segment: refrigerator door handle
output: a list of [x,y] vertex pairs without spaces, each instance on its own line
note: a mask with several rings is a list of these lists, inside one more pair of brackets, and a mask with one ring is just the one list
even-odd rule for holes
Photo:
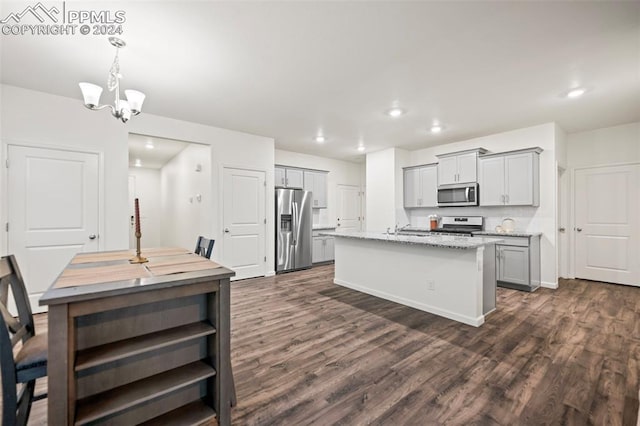
[[298,214],[298,206],[296,202],[292,202],[292,234],[293,238],[292,243],[293,246],[297,245],[296,235],[298,228],[299,219]]

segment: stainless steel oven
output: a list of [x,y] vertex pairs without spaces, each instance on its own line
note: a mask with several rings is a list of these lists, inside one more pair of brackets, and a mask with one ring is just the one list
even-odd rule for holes
[[477,206],[479,202],[478,192],[479,188],[477,183],[464,183],[466,184],[444,185],[439,187],[437,192],[438,206],[440,207],[457,206]]

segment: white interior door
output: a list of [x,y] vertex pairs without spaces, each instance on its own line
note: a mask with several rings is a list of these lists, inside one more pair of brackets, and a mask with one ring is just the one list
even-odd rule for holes
[[8,253],[15,255],[24,278],[33,311],[40,312],[47,309],[38,307],[38,300],[76,253],[82,251],[99,251],[99,163],[98,154],[8,145],[9,166],[8,171]]
[[265,275],[266,259],[265,237],[266,231],[265,198],[265,172],[229,168],[225,168],[223,174],[223,265],[237,272],[234,279],[242,279]]
[[359,231],[361,228],[361,223],[362,219],[361,212],[359,188],[357,186],[349,185],[337,185],[338,192],[337,203],[337,221],[336,223],[338,231]]
[[576,277],[600,281],[640,286],[640,217],[640,165],[630,165],[584,169],[575,171],[575,259]]

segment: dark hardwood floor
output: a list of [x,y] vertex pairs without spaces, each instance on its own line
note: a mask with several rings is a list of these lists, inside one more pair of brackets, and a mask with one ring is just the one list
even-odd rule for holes
[[[640,288],[576,280],[563,280],[558,290],[541,289],[532,294],[499,288],[497,308],[478,329],[334,285],[332,264],[305,271],[232,283],[232,357],[239,405],[232,410],[233,425],[372,424],[453,424],[501,424],[505,425],[556,424],[635,425],[637,420],[640,364]],[[46,400],[34,404],[30,425],[46,424]],[[46,327],[46,315],[39,315],[37,323],[41,330]]]

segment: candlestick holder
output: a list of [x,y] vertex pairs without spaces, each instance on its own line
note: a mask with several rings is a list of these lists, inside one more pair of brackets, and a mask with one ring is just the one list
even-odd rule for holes
[[141,234],[140,232],[136,232],[135,234],[136,238],[136,255],[128,261],[132,264],[137,264],[149,262],[147,258],[141,256],[141,252],[140,245]]

